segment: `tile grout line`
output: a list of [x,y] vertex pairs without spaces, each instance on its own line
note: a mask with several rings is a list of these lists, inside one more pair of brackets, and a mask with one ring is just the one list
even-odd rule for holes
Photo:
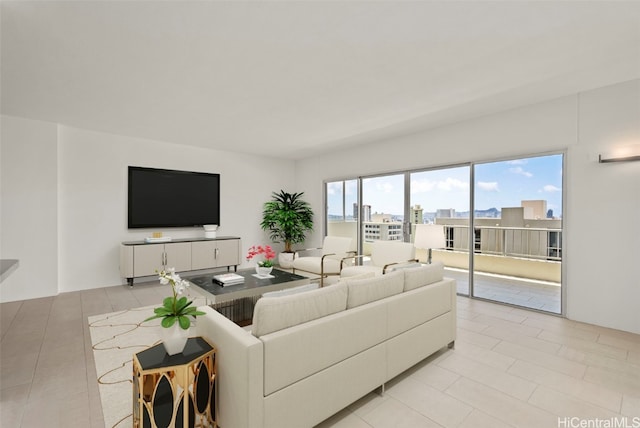
[[42,356],[42,351],[44,346],[46,335],[50,327],[51,315],[53,308],[53,304],[57,296],[53,296],[50,301],[49,310],[47,316],[47,321],[38,352],[38,356],[32,375],[29,385],[28,390],[27,396],[24,407],[20,417],[20,427],[22,427],[22,423],[24,418],[24,413],[32,397],[32,393],[35,376],[41,363]]

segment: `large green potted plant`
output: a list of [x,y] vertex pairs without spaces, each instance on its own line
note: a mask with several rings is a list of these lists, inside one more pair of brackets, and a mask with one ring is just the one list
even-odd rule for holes
[[304,242],[306,233],[313,230],[313,212],[308,202],[301,199],[304,192],[296,193],[288,193],[282,190],[279,193],[273,192],[271,200],[264,203],[263,212],[263,219],[261,223],[261,229],[269,231],[271,240],[276,243],[284,242],[285,247],[284,252],[279,254],[284,256],[279,258],[281,267],[291,267],[291,261],[293,258],[293,245]]

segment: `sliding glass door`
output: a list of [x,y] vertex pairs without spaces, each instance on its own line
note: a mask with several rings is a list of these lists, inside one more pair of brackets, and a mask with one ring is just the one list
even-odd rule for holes
[[362,178],[362,195],[360,231],[361,235],[361,253],[367,256],[371,255],[371,244],[379,240],[390,241],[403,241],[408,240],[408,224],[406,212],[405,193],[405,174],[395,174],[381,176]]
[[[354,249],[364,256],[370,255],[372,243],[379,240],[414,242],[418,224],[442,225],[445,238],[443,246],[432,249],[433,260],[444,262],[447,276],[457,279],[459,294],[561,314],[562,270],[563,153],[493,162],[475,163],[459,166],[326,182],[325,195],[327,204],[326,229],[328,235],[353,237]],[[427,261],[427,248],[416,248],[416,256],[422,263]]]
[[551,155],[477,164],[474,168],[474,203],[475,207],[473,250],[473,296],[550,312],[561,313],[562,229],[562,184],[563,154]]
[[[470,170],[470,166],[461,166],[410,173],[410,200],[412,243],[415,238],[416,224],[432,224],[443,225],[445,237],[445,247],[432,249],[432,260],[443,262],[447,270],[446,275],[457,279],[457,290],[459,294],[469,295],[469,254]],[[416,248],[416,257],[421,261],[426,261],[428,249]]]
[[349,180],[344,180],[328,182],[325,187],[326,211],[326,235],[331,236],[339,236],[352,238],[352,250],[357,251],[358,235],[358,179],[351,179]]

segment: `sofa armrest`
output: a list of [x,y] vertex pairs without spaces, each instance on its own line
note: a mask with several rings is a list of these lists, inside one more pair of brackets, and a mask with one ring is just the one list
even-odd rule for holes
[[[263,397],[264,371],[263,361],[264,353],[262,342],[251,334],[210,307],[206,306],[197,308],[206,314],[197,318],[196,327],[197,334],[204,337],[215,346],[217,371],[216,376],[216,394],[217,398],[216,411],[219,426],[239,428],[250,428],[262,425],[264,417]],[[217,409],[225,409],[218,413]]]
[[417,259],[411,259],[403,262],[394,262],[384,265],[383,270],[382,270],[384,275],[387,271],[387,268],[393,266],[397,265],[401,265],[414,264],[419,263],[419,260]]

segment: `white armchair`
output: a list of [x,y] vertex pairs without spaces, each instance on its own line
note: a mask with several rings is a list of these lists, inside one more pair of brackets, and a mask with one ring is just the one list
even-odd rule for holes
[[[346,237],[326,236],[323,242],[323,246],[320,248],[301,250],[294,255],[293,266],[293,274],[297,270],[311,273],[320,276],[320,286],[322,287],[324,283],[324,278],[330,275],[340,275],[341,260],[348,255],[356,252],[351,251],[352,243],[352,239]],[[312,250],[321,250],[321,256],[298,256],[298,253],[308,252]]]
[[[377,241],[372,244],[371,259],[369,264],[356,265],[352,266],[343,266],[341,270],[340,276],[344,278],[359,275],[365,273],[372,272],[376,275],[381,275],[388,271],[394,265],[418,262],[415,258],[415,249],[414,244],[396,241]],[[365,257],[364,256],[354,256],[353,260]],[[345,261],[351,258],[349,256]]]

